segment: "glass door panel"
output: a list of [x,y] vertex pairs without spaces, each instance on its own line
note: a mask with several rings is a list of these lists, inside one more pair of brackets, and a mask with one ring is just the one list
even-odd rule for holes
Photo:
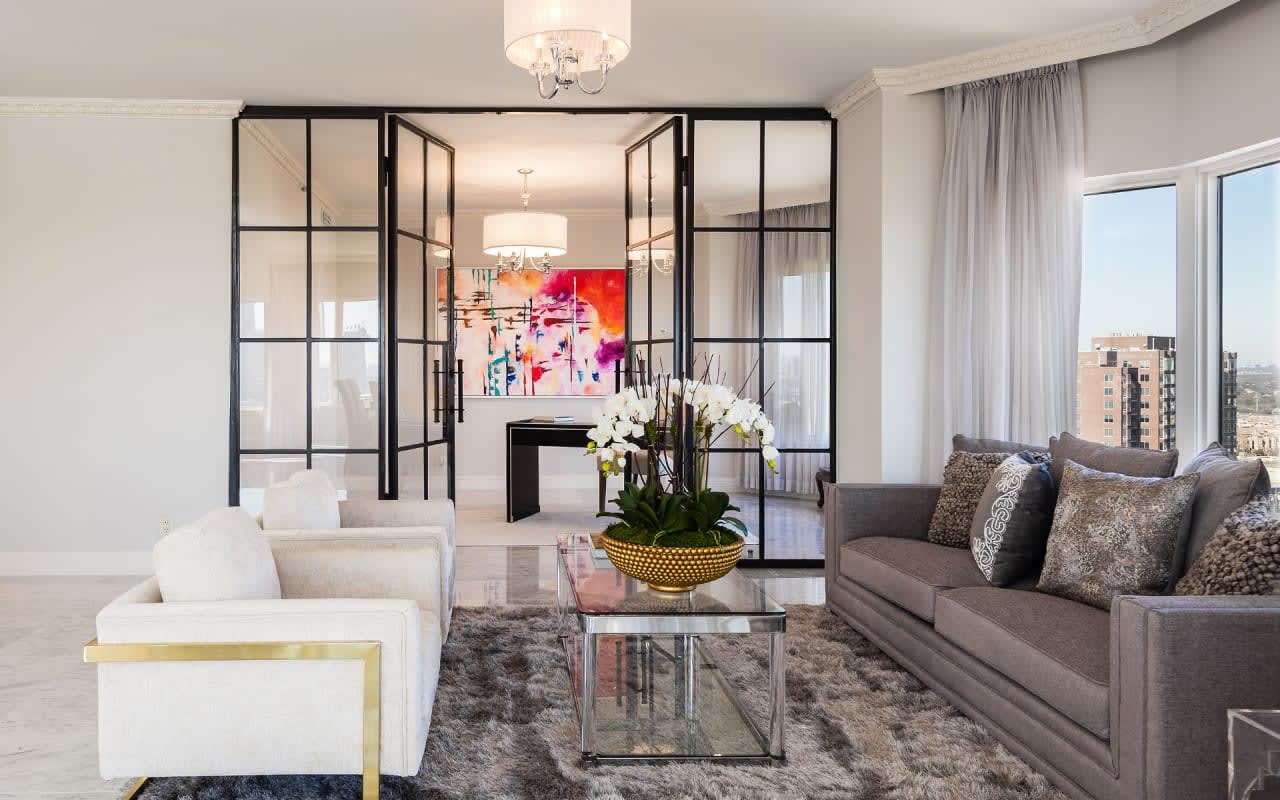
[[383,308],[381,116],[353,112],[349,118],[240,118],[235,123],[233,143],[235,209],[233,216],[233,328],[238,335],[232,363],[232,392],[238,403],[232,418],[229,502],[259,512],[263,489],[302,468],[325,469],[339,486],[340,496],[381,495]]
[[822,512],[817,505],[817,477],[833,468],[832,322],[831,317],[834,231],[832,227],[832,123],[826,119],[768,119],[768,112],[736,119],[691,119],[692,181],[689,192],[694,224],[686,285],[693,328],[689,346],[694,365],[711,364],[711,377],[761,401],[776,431],[770,444],[779,449],[777,472],[767,468],[760,452],[727,435],[715,448],[712,480],[721,479],[737,505],[750,508],[742,515],[752,531],[747,550],[748,562],[817,562],[823,558]]
[[450,146],[400,118],[392,116],[389,146],[392,162],[389,193],[395,227],[389,232],[392,294],[395,315],[391,323],[395,345],[389,380],[394,389],[395,413],[390,415],[397,447],[389,467],[389,495],[401,498],[454,497],[453,459],[454,427],[461,420],[453,401],[456,386],[453,337],[452,256],[454,151]]
[[626,150],[626,221],[628,264],[627,300],[628,318],[628,361],[631,372],[650,374],[659,369],[665,372],[679,373],[683,365],[683,348],[676,346],[682,301],[682,235],[683,183],[681,174],[684,148],[682,118],[674,117]]

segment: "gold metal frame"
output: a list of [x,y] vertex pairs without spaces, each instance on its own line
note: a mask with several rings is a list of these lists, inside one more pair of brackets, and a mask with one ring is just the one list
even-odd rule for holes
[[[137,643],[101,644],[95,639],[84,646],[84,662],[89,663],[120,663],[198,661],[305,660],[358,660],[363,662],[362,771],[362,800],[378,800],[380,768],[380,643],[375,641],[246,642],[238,643]],[[132,800],[147,783],[149,778],[143,777],[133,784],[121,800]]]

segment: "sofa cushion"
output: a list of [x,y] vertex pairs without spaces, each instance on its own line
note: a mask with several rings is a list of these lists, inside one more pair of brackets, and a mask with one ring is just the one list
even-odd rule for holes
[[1037,592],[985,587],[942,590],[937,597],[934,627],[939,634],[1016,683],[1081,726],[1103,739],[1109,737],[1110,613],[1077,602]]
[[1095,470],[1137,477],[1170,477],[1174,475],[1179,458],[1177,450],[1164,451],[1147,449],[1109,446],[1087,441],[1064,431],[1059,437],[1050,437],[1050,467],[1055,486],[1061,486],[1066,461],[1071,460],[1081,465]]
[[1008,456],[993,474],[978,505],[971,530],[970,549],[980,570],[993,586],[1009,586],[1032,572],[1042,563],[1054,512],[1055,492],[1048,467],[1036,460],[1030,451]]
[[969,551],[935,544],[923,540],[888,537],[867,537],[853,540],[843,545],[840,556],[840,569],[843,574],[874,593],[927,621],[934,620],[934,597],[937,590],[966,586],[983,586],[988,585]]
[[1113,598],[1119,595],[1159,594],[1169,589],[1174,557],[1189,528],[1191,505],[1199,478],[1196,474],[1171,478],[1143,478],[1097,471],[1068,460],[1059,494],[1038,589],[1109,611]]
[[335,530],[341,527],[339,503],[336,489],[324,472],[312,469],[295,472],[288,480],[269,486],[264,492],[262,526],[266,530]]
[[1175,578],[1180,577],[1193,563],[1226,518],[1246,504],[1251,498],[1268,494],[1270,487],[1269,475],[1261,459],[1240,461],[1215,441],[1201,452],[1182,470],[1182,474],[1199,474],[1200,478],[1191,513],[1191,527],[1185,548],[1175,556]]
[[1040,453],[1048,453],[1048,448],[1043,445],[1035,445],[999,439],[979,438],[957,434],[952,437],[953,452],[988,453],[1004,453],[1011,454],[1029,451]]
[[281,595],[279,578],[269,542],[252,518],[240,507],[213,510],[194,523],[179,528],[161,538],[153,548],[153,561],[163,602],[269,599],[279,599]]

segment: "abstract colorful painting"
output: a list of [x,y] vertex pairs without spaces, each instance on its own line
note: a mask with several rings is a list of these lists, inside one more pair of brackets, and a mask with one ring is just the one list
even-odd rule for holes
[[[463,360],[463,393],[475,396],[533,396],[606,395],[615,391],[615,365],[625,357],[625,269],[556,269],[547,274],[532,270],[516,273],[489,269],[461,269],[455,269],[455,306],[458,350],[457,357]],[[438,297],[443,297],[447,272],[441,271]]]

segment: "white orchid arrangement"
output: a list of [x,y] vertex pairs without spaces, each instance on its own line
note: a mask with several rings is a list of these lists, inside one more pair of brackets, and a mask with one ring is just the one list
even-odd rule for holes
[[[624,471],[629,453],[648,451],[648,481],[666,481],[665,489],[672,492],[690,491],[694,493],[707,489],[709,449],[725,435],[735,435],[748,447],[755,441],[769,469],[776,471],[779,453],[774,444],[775,429],[758,402],[745,398],[729,386],[704,380],[660,374],[654,376],[651,383],[628,387],[607,398],[603,406],[593,410],[594,427],[588,432],[589,443],[586,454],[598,458],[601,470],[610,475]],[[692,483],[686,487],[682,466],[687,450],[692,454]],[[680,433],[687,424],[692,433],[692,448]],[[663,454],[670,454],[668,466],[661,466]]]

